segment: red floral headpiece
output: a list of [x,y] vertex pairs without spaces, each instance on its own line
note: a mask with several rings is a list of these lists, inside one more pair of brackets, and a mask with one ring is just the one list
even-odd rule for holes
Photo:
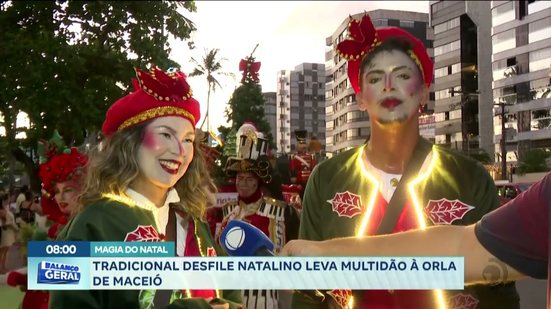
[[375,29],[369,16],[366,13],[359,22],[351,17],[348,27],[349,38],[339,43],[336,49],[340,56],[348,60],[348,74],[351,85],[356,93],[360,92],[359,78],[361,62],[369,53],[383,42],[389,39],[403,39],[409,41],[412,46],[412,50],[409,55],[419,68],[422,74],[425,84],[429,87],[432,82],[433,76],[433,63],[422,41],[417,38],[405,30],[395,27],[388,27]]
[[54,200],[55,192],[55,184],[58,183],[77,179],[81,177],[83,173],[83,167],[87,164],[88,160],[87,156],[79,151],[75,148],[71,148],[70,153],[61,153],[55,154],[49,157],[48,161],[39,166],[39,176],[42,181],[43,198],[41,200],[43,211],[51,220],[57,221],[57,218],[64,216]]
[[106,137],[118,131],[158,117],[169,116],[179,116],[189,120],[194,127],[200,116],[200,107],[198,102],[192,98],[192,91],[186,80],[186,75],[178,70],[164,72],[154,65],[149,72],[143,71],[136,68],[136,72],[137,80],[133,80],[135,91],[115,102],[107,111],[106,118],[103,124],[102,131]]
[[63,182],[73,178],[75,176],[79,177],[82,173],[81,168],[85,166],[87,162],[87,156],[79,151],[75,148],[71,148],[70,153],[62,153],[52,156],[47,162],[40,165],[39,170],[39,175],[42,181],[42,185],[44,190],[53,195],[55,189],[54,187],[56,183]]

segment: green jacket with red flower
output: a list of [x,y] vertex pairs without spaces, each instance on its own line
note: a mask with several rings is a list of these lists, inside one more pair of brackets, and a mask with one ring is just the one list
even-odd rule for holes
[[[58,235],[58,240],[112,241],[160,241],[162,237],[156,231],[156,224],[152,213],[145,209],[128,205],[118,201],[103,199],[86,207],[73,219],[67,225]],[[96,308],[100,309],[111,308],[115,309],[122,308],[153,308],[154,291],[124,290],[92,290],[88,291],[81,290],[77,291],[51,291],[50,308],[77,308],[81,309],[88,308]],[[187,230],[195,232],[188,245],[194,245],[202,256],[215,250],[218,254],[222,252],[212,239],[208,225],[200,220],[190,220],[190,226],[195,227]],[[187,297],[186,293],[175,291],[170,298],[172,303],[168,308],[211,308],[210,304],[202,297]],[[241,308],[240,292],[233,290],[225,290],[216,292],[220,302],[229,304],[231,308]]]

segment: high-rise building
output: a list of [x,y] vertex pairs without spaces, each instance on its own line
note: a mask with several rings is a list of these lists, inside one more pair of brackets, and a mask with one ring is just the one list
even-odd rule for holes
[[501,105],[504,105],[505,121],[505,135],[507,158],[508,163],[516,161],[527,151],[534,148],[546,148],[551,147],[551,14],[551,1],[532,1],[522,0],[518,1],[491,1],[492,39],[493,52],[492,57],[493,91],[494,115],[495,148],[496,160],[501,160],[502,125],[501,116]]
[[434,84],[435,98],[435,142],[466,153],[477,152],[482,149],[492,156],[494,151],[493,140],[493,122],[491,60],[491,45],[489,41],[491,28],[490,1],[430,1],[430,13],[431,25],[434,31],[434,52],[435,74]]
[[[326,38],[326,69],[327,82],[325,86],[326,108],[326,148],[328,156],[354,147],[363,143],[369,138],[370,124],[367,113],[359,110],[355,100],[355,94],[348,81],[346,60],[338,55],[335,50],[337,44],[346,39],[349,19],[347,16],[331,36]],[[429,52],[432,56],[432,32],[429,26],[428,14],[415,12],[384,10],[375,10],[367,12],[376,28],[380,27],[395,26],[404,29],[423,41]],[[433,118],[429,116],[423,116],[421,131],[424,136],[430,139],[434,138]],[[359,20],[365,14],[362,12],[351,17]],[[428,111],[433,109],[433,102],[428,102]]]
[[296,141],[294,131],[299,129],[308,130],[308,138],[315,137],[322,142],[322,152],[324,147],[325,135],[325,68],[324,64],[311,63],[302,63],[293,70],[282,70],[278,73],[277,80],[277,124],[276,141],[278,153],[289,153],[295,150]]
[[277,113],[276,92],[264,92],[263,95],[265,102],[265,109],[264,107],[265,118],[270,126],[271,134],[275,144],[276,139],[277,125],[276,118],[277,120]]

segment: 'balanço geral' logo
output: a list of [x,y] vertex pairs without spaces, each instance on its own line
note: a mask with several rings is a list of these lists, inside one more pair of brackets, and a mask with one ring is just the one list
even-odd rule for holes
[[43,261],[38,264],[37,283],[52,284],[78,284],[81,277],[80,270],[78,266],[74,265],[59,263]]

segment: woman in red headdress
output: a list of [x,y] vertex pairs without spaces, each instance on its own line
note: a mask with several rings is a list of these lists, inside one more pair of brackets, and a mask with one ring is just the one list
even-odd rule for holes
[[[204,216],[208,199],[215,188],[208,174],[202,154],[198,149],[195,126],[200,117],[200,104],[194,99],[184,74],[176,70],[165,72],[154,66],[149,71],[136,70],[135,91],[118,100],[108,109],[102,129],[104,138],[98,147],[92,150],[86,173],[85,186],[78,205],[78,213],[58,236],[58,239],[96,241],[174,241],[176,255],[188,257],[215,256],[219,247],[214,243]],[[54,308],[166,308],[241,308],[239,291],[201,290],[78,290],[52,291],[50,306]]]
[[[45,142],[40,146],[44,146],[46,162],[41,164],[39,168],[39,173],[42,183],[42,196],[41,203],[42,213],[47,216],[48,222],[48,227],[46,236],[40,229],[40,227],[36,227],[31,240],[55,240],[58,233],[68,221],[72,211],[76,208],[78,196],[82,187],[82,177],[83,169],[87,162],[87,156],[79,151],[75,148],[68,149],[64,152],[59,152],[58,144],[63,149],[63,145],[50,142]],[[13,270],[0,277],[0,281],[12,286],[25,290],[25,294],[22,300],[21,309],[48,309],[49,295],[48,291],[30,290],[26,290],[27,282],[27,267],[24,268]],[[59,136],[55,133],[53,141],[60,142],[54,138]]]

